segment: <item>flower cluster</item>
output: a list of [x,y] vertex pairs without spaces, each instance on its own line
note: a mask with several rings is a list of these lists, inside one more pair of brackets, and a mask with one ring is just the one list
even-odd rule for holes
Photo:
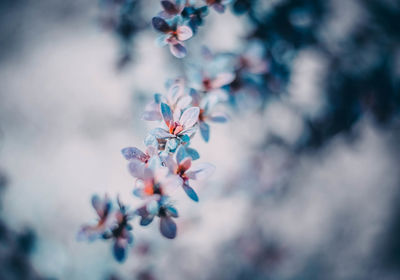
[[[160,234],[169,239],[176,238],[178,212],[172,198],[176,192],[184,192],[192,201],[199,202],[199,197],[196,191],[196,181],[208,178],[214,171],[214,166],[208,163],[198,163],[200,155],[190,144],[198,129],[205,143],[210,140],[210,123],[226,123],[230,119],[225,113],[218,110],[218,104],[228,102],[239,91],[245,93],[250,86],[258,87],[257,77],[268,71],[268,64],[262,55],[252,56],[253,52],[244,52],[240,55],[229,53],[213,53],[204,46],[200,65],[190,65],[185,78],[178,78],[166,82],[166,94],[155,93],[153,99],[144,109],[142,120],[157,122],[161,125],[152,129],[144,139],[144,149],[129,147],[122,149],[122,155],[128,162],[128,169],[134,180],[133,195],[141,199],[142,204],[134,210],[130,210],[117,199],[115,207],[107,195],[102,199],[95,195],[91,200],[98,217],[95,223],[82,226],[78,234],[78,239],[91,241],[98,239],[112,240],[114,257],[119,261],[124,261],[128,248],[133,242],[131,219],[138,217],[140,226],[147,226],[156,219],[159,224]],[[169,45],[172,53],[177,57],[182,57],[187,53],[183,42],[193,36],[210,6],[219,12],[223,12],[228,1],[205,1],[205,6],[199,8],[195,7],[193,1],[160,1],[164,10],[152,19],[153,26],[163,34],[159,41]]]
[[159,228],[162,235],[170,240],[177,236],[177,226],[174,219],[178,217],[178,212],[171,198],[176,191],[183,191],[192,201],[199,202],[199,197],[193,185],[196,181],[208,178],[214,171],[214,165],[207,163],[197,163],[201,155],[189,144],[199,128],[205,141],[209,140],[209,126],[207,121],[224,122],[228,119],[225,114],[215,112],[211,109],[219,102],[218,96],[211,92],[206,93],[187,87],[184,79],[179,78],[167,83],[168,89],[166,95],[154,94],[154,101],[147,105],[143,114],[143,120],[158,121],[162,124],[149,132],[144,141],[146,147],[143,151],[136,147],[127,147],[121,150],[123,156],[128,162],[128,169],[135,181],[133,194],[142,200],[143,204],[135,210],[131,211],[117,199],[118,207],[115,211],[112,202],[106,195],[103,199],[93,195],[92,204],[98,215],[96,223],[82,226],[77,238],[82,240],[111,239],[114,243],[113,250],[115,258],[119,261],[125,260],[126,252],[133,240],[129,220],[136,216],[140,218],[140,226],[150,225],[157,216],[159,223]]
[[182,58],[186,56],[187,52],[184,42],[192,37],[197,31],[198,27],[202,25],[210,7],[219,13],[223,13],[226,7],[232,0],[204,0],[204,5],[196,8],[196,0],[164,0],[160,2],[163,9],[156,17],[153,17],[152,22],[154,29],[161,33],[160,37],[156,40],[160,46],[169,45],[170,52],[177,58]]

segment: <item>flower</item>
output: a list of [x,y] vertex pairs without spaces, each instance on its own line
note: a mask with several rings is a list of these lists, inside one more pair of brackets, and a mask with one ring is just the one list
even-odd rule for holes
[[212,164],[206,163],[198,164],[192,168],[192,161],[190,157],[183,158],[184,154],[178,151],[176,154],[176,162],[171,155],[166,159],[165,164],[169,168],[170,172],[179,176],[182,180],[182,187],[186,194],[194,201],[198,202],[198,197],[196,193],[189,183],[189,179],[193,180],[200,179],[200,180],[209,177],[214,172],[215,168]]
[[103,236],[104,239],[113,239],[114,243],[113,248],[113,254],[116,260],[120,262],[124,261],[126,256],[126,252],[128,248],[133,242],[133,236],[131,232],[132,226],[128,223],[134,216],[135,212],[128,212],[127,207],[122,204],[118,197],[117,200],[119,206],[119,210],[115,214],[115,218],[116,222],[110,231],[104,233]]
[[197,123],[200,111],[199,107],[192,107],[188,108],[179,116],[173,113],[169,105],[162,103],[160,104],[161,112],[162,116],[167,128],[155,128],[149,133],[158,139],[172,139],[175,144],[178,145],[177,140],[178,137],[179,141],[188,142],[190,138],[195,132],[197,128],[195,125]]
[[210,133],[210,129],[208,121],[219,123],[224,123],[228,121],[228,116],[224,113],[220,112],[216,112],[212,113],[212,111],[215,106],[219,101],[217,96],[213,95],[206,96],[205,98],[201,99],[200,95],[197,91],[193,90],[190,93],[192,97],[192,104],[195,106],[199,106],[200,110],[198,124],[199,122],[200,133],[205,142],[209,142]]
[[230,0],[204,0],[208,6],[212,7],[216,11],[219,13],[224,13],[226,6],[227,5],[232,1]]
[[191,87],[203,93],[212,94],[220,96],[223,100],[226,94],[221,88],[230,84],[235,78],[234,73],[227,70],[226,64],[231,62],[224,57],[220,56],[218,57],[212,54],[207,48],[203,48],[203,61],[199,64],[192,65],[187,68],[188,75]]
[[158,42],[163,46],[168,44],[171,52],[174,56],[178,58],[182,58],[186,56],[187,52],[183,42],[189,39],[194,35],[190,27],[183,25],[178,23],[179,19],[176,16],[170,25],[167,21],[160,17],[153,17],[152,22],[153,27],[160,32],[164,34],[158,38]]
[[173,80],[169,85],[167,93],[165,96],[160,94],[154,94],[154,100],[146,106],[145,111],[142,117],[145,120],[151,121],[156,120],[162,120],[162,117],[160,108],[160,104],[163,102],[169,105],[176,115],[180,115],[183,109],[185,109],[191,102],[191,97],[187,94],[185,92],[184,80],[180,78]]
[[197,28],[203,24],[203,18],[208,15],[208,6],[205,6],[197,8],[190,6],[189,7],[185,7],[181,13],[182,17],[186,20],[188,20],[188,24],[191,29],[195,34],[197,32]]
[[98,216],[97,223],[92,225],[83,225],[79,231],[77,236],[78,240],[82,240],[86,239],[92,241],[102,236],[105,231],[107,231],[112,222],[112,218],[110,214],[111,213],[112,205],[111,201],[106,194],[103,200],[97,195],[93,195],[91,200],[93,208],[94,208]]
[[163,236],[169,239],[174,239],[176,236],[177,228],[176,224],[171,217],[178,218],[178,212],[168,201],[168,197],[162,195],[159,200],[150,202],[141,207],[136,210],[136,214],[141,216],[140,225],[144,226],[148,225],[153,221],[155,216],[158,216],[160,219],[160,231]]
[[141,167],[137,165],[129,165],[129,169],[134,177],[139,179],[136,183],[136,187],[134,191],[135,195],[141,198],[149,200],[157,200],[161,196],[165,195],[173,191],[182,184],[181,179],[177,176],[173,174],[169,174],[168,169],[162,165],[162,163],[159,157],[153,157],[149,162],[149,167],[145,167],[143,171],[134,169],[136,168],[141,169]]

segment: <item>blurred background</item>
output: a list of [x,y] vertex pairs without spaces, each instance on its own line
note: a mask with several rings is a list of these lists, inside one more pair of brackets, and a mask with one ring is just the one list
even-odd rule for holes
[[[400,148],[400,3],[394,0],[233,0],[223,15],[211,10],[195,37],[187,42],[188,56],[181,60],[172,57],[167,48],[158,48],[155,43],[157,35],[150,25],[151,20],[161,9],[159,0],[117,1],[5,0],[0,3],[0,166],[1,203],[0,218],[0,279],[297,279],[400,279]],[[176,198],[179,213],[177,238],[171,241],[160,236],[156,224],[143,228],[134,220],[135,245],[124,263],[119,265],[112,259],[111,244],[104,242],[89,244],[76,241],[76,234],[81,224],[94,218],[94,212],[89,202],[93,193],[115,195],[119,193],[122,201],[135,207],[139,206],[132,194],[133,182],[119,150],[128,146],[143,147],[143,140],[152,125],[140,120],[144,107],[156,92],[165,93],[164,81],[184,75],[191,64],[201,64],[201,47],[205,45],[216,53],[253,54],[252,43],[257,45],[269,69],[253,79],[242,78],[238,71],[236,80],[224,89],[231,93],[231,101],[223,107],[232,117],[228,124],[212,125],[210,143],[204,143],[198,134],[192,144],[200,152],[201,160],[216,165],[216,173],[208,180],[195,186],[201,201],[195,204],[182,194]]]

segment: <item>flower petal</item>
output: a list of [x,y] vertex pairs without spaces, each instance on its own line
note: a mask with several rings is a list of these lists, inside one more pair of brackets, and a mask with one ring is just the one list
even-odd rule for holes
[[177,36],[178,40],[183,41],[187,40],[193,36],[193,33],[191,28],[187,26],[179,26],[177,29]]
[[160,222],[160,231],[163,236],[169,239],[174,239],[176,236],[177,228],[175,222],[169,217],[161,217]]
[[187,184],[185,183],[183,186],[183,188],[185,192],[189,197],[190,198],[194,201],[197,202],[199,201],[199,199],[196,193],[193,188],[192,188]]
[[152,20],[152,24],[154,28],[158,31],[165,33],[169,32],[171,29],[167,22],[163,19],[159,17],[153,17]]
[[185,129],[191,128],[198,120],[199,115],[200,111],[199,107],[190,107],[184,111],[179,121],[180,123],[184,128]]

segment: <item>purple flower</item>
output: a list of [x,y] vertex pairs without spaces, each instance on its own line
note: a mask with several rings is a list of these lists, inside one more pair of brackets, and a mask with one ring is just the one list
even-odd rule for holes
[[162,196],[158,201],[153,201],[144,205],[136,210],[136,212],[141,218],[140,224],[143,226],[150,224],[154,219],[157,215],[160,219],[160,226],[159,224],[161,234],[168,239],[172,239],[176,238],[177,228],[176,224],[171,217],[176,218],[178,217],[178,212],[171,204],[167,202],[167,197]]
[[176,162],[170,155],[165,162],[171,173],[178,175],[182,180],[182,188],[191,199],[197,202],[199,200],[197,195],[193,188],[189,185],[189,180],[199,180],[207,178],[212,175],[215,169],[216,168],[212,165],[208,163],[195,164],[192,168],[192,161],[190,157],[181,158],[181,153],[177,152],[176,157]]
[[98,195],[93,195],[91,200],[93,208],[94,208],[98,216],[96,223],[91,225],[83,225],[77,235],[78,240],[82,240],[86,239],[92,241],[102,236],[102,234],[108,230],[112,222],[112,216],[110,215],[112,207],[111,201],[106,194],[103,200]]
[[155,29],[163,34],[158,40],[161,45],[169,44],[170,51],[174,56],[178,58],[182,58],[186,56],[187,52],[183,42],[189,39],[193,36],[193,33],[189,26],[181,25],[175,22],[171,24],[167,23],[163,18],[159,17],[153,17],[152,24]]
[[219,13],[224,13],[226,6],[233,0],[204,0],[208,6],[212,7],[213,9]]

